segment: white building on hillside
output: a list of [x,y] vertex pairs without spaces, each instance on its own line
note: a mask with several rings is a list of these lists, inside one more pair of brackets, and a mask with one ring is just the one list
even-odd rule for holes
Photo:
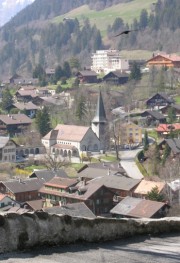
[[124,71],[129,70],[129,63],[127,59],[122,58],[119,51],[117,50],[97,50],[96,53],[93,53],[91,59],[92,57],[92,63],[91,70],[95,71],[97,73],[103,73],[107,74],[112,71],[120,70]]

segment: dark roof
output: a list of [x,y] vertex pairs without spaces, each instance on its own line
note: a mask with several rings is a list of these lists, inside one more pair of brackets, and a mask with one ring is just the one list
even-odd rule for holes
[[139,179],[135,179],[131,178],[121,177],[114,175],[106,175],[108,176],[98,177],[90,181],[91,185],[92,184],[96,183],[101,184],[108,188],[120,190],[130,191],[131,190],[141,182],[141,180]]
[[110,211],[110,213],[130,217],[140,218],[144,217],[146,218],[150,218],[159,211],[162,207],[166,205],[165,203],[154,201],[137,198],[129,197],[129,196],[125,198],[117,205]]
[[16,102],[18,103],[14,103],[13,106],[21,110],[36,110],[40,107],[38,107],[34,104],[31,102],[24,103]]
[[112,74],[118,77],[119,78],[123,77],[127,77],[128,79],[129,75],[129,74],[126,73],[121,71],[122,70],[115,70],[117,71],[112,71],[107,74],[103,77],[103,79],[107,78],[110,74]]
[[148,110],[144,111],[141,115],[142,116],[148,114],[146,115],[150,115],[157,120],[167,119],[166,118],[164,115],[157,111],[153,110]]
[[68,178],[67,173],[62,169],[60,169],[55,171],[47,170],[38,170],[33,172],[29,177],[29,178],[33,178],[35,177],[39,179],[43,179],[46,182],[50,181],[50,180],[56,176],[56,177],[67,178]]
[[86,206],[84,202],[79,202],[81,203],[68,204],[63,206],[59,206],[48,208],[44,208],[43,211],[50,213],[56,214],[60,214],[67,215],[74,217],[81,217],[94,218],[96,217],[90,209]]
[[154,94],[152,97],[147,100],[148,101],[157,96],[158,95],[159,95],[163,98],[165,98],[163,99],[170,103],[174,102],[173,101],[173,100],[168,94],[161,92],[157,92],[159,93]]
[[79,71],[77,74],[77,75],[80,74],[83,76],[97,76],[97,73],[95,71],[85,70],[83,71]]
[[173,152],[175,154],[179,154],[180,152],[180,139],[176,138],[172,138],[174,139],[167,139],[165,140]]
[[104,122],[106,123],[107,122],[106,115],[104,107],[104,105],[101,92],[99,94],[97,106],[96,110],[96,114],[92,121],[92,123],[96,123],[103,122],[104,124]]
[[15,194],[18,193],[29,192],[33,191],[37,191],[43,186],[44,182],[44,180],[43,179],[33,178],[29,178],[31,179],[27,179],[23,180],[21,179],[17,180],[3,181],[2,182],[5,186],[5,187],[9,189],[9,191]]

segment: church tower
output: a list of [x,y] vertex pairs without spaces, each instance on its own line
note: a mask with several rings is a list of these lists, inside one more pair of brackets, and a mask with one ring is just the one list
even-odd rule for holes
[[92,129],[99,139],[101,144],[101,150],[105,150],[106,149],[106,145],[108,144],[107,140],[108,134],[108,127],[107,122],[106,115],[104,107],[104,105],[101,92],[99,94],[96,111],[96,114],[91,123],[91,125]]

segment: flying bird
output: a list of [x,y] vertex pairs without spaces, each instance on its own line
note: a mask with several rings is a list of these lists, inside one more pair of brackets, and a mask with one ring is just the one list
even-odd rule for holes
[[139,31],[137,30],[126,30],[124,31],[123,31],[120,33],[114,36],[115,37],[125,34],[130,34],[128,33],[135,31]]

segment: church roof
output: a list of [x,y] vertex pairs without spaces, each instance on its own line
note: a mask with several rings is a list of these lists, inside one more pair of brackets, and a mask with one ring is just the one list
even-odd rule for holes
[[92,121],[92,123],[107,122],[106,115],[104,107],[104,105],[101,92],[99,94],[97,106],[96,110],[96,114]]

